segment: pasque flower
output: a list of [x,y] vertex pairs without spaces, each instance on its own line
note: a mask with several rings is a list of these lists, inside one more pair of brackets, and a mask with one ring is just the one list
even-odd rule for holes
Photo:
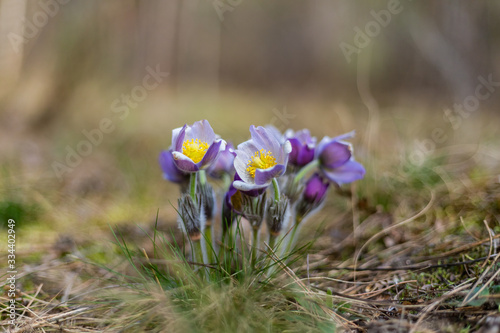
[[281,144],[274,135],[267,129],[261,126],[257,127],[250,125],[251,139],[238,145],[236,152],[237,155],[234,161],[234,167],[241,180],[237,180],[233,182],[235,188],[242,191],[248,191],[268,188],[271,183],[273,178],[281,176],[285,173],[289,155],[292,149],[289,140]]
[[172,148],[161,152],[159,156],[159,163],[161,168],[163,172],[163,177],[168,180],[174,183],[181,184],[189,182],[189,174],[182,171],[177,167],[174,161],[172,154]]
[[305,185],[304,189],[296,207],[296,223],[300,223],[303,218],[314,210],[321,206],[325,199],[330,184],[328,180],[324,179],[319,173],[315,173],[308,179]]
[[365,171],[364,167],[353,158],[352,153],[352,145],[344,140],[354,137],[354,132],[350,132],[334,138],[324,137],[316,148],[315,156],[318,160],[320,169],[329,180],[341,185],[347,183],[363,178]]
[[234,169],[234,159],[236,155],[233,145],[231,143],[227,143],[225,149],[220,151],[218,158],[208,167],[207,172],[211,177],[220,179],[224,174],[231,174]]
[[315,154],[315,150],[316,138],[311,137],[309,130],[304,129],[294,133],[293,131],[289,130],[286,134],[291,145],[292,150],[289,156],[289,163],[295,166],[301,167],[311,162],[314,158]]
[[181,170],[189,173],[196,172],[209,166],[217,159],[219,152],[225,148],[225,142],[217,137],[207,120],[196,121],[192,126],[185,125],[181,128],[174,129],[172,133],[172,154],[176,166]]
[[324,180],[318,173],[314,173],[309,179],[306,183],[303,193],[302,200],[312,205],[319,205],[323,201],[326,196],[327,191],[329,187],[329,182]]

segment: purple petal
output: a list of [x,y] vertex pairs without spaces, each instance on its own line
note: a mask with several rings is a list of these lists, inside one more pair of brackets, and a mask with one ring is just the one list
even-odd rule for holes
[[340,135],[334,138],[332,139],[336,141],[341,141],[352,138],[355,136],[355,132],[353,129],[353,131]]
[[216,140],[208,149],[200,162],[197,164],[200,169],[208,166],[215,161],[220,151],[221,145],[225,142],[222,140]]
[[182,151],[182,147],[184,140],[186,132],[187,126],[187,124],[185,124],[178,133],[176,133],[177,129],[173,130],[173,139],[175,136],[175,141],[171,142],[175,152],[176,151],[180,152]]
[[195,172],[199,171],[199,166],[193,162],[190,158],[179,152],[174,151],[172,154],[176,165],[179,169],[185,172]]
[[302,166],[304,166],[312,161],[314,158],[315,151],[314,148],[311,148],[306,145],[302,149],[299,153],[298,157],[297,158],[297,165]]
[[289,162],[294,165],[299,166],[303,166],[311,162],[314,158],[314,148],[310,149],[306,144],[301,142],[297,137],[289,139],[292,149],[292,150],[289,156]]
[[231,173],[234,169],[234,161],[236,154],[233,149],[233,145],[230,143],[228,143],[225,149],[220,151],[218,158],[212,164],[207,171],[210,176],[216,178],[221,178],[223,174],[227,173]]
[[290,162],[295,164],[298,158],[299,152],[302,148],[302,145],[298,138],[290,138],[288,141],[290,142],[292,149],[289,156],[289,160]]
[[237,190],[239,190],[243,192],[248,192],[257,191],[265,189],[269,186],[269,184],[261,185],[252,184],[242,181],[235,181],[234,180],[233,185]]
[[365,174],[365,168],[358,162],[354,160],[351,160],[346,163],[340,167],[333,169],[323,168],[322,170],[328,179],[340,185],[352,182],[363,178]]
[[283,145],[282,148],[286,158],[287,158],[290,153],[291,153],[292,149],[292,147],[288,139]]
[[294,135],[294,137],[298,139],[303,145],[314,145],[316,140],[316,139],[311,137],[310,132],[308,129],[302,129],[304,130],[297,131]]
[[283,135],[279,129],[272,125],[267,125],[263,127],[281,144],[283,144],[286,140],[286,136]]
[[193,124],[190,128],[187,135],[188,139],[199,139],[203,142],[210,144],[216,140],[216,136],[212,128],[207,120],[201,120],[203,121],[198,121]]
[[324,181],[322,177],[316,172],[307,182],[303,194],[304,198],[307,202],[314,203],[319,203],[323,199],[326,194],[327,190],[329,186],[329,183]]
[[281,157],[281,146],[278,140],[267,130],[264,127],[260,126],[256,128],[254,125],[251,125],[250,128],[252,139],[259,150],[261,149],[265,149],[273,154],[277,160]]
[[279,164],[276,165],[270,168],[264,169],[256,169],[255,172],[255,184],[258,185],[262,185],[266,184],[269,185],[272,179],[280,176],[283,175],[286,170],[286,166]]
[[175,148],[177,140],[181,131],[183,127],[180,127],[173,130],[172,131],[172,143],[171,147]]
[[177,183],[181,183],[187,179],[187,175],[183,172],[177,168],[171,151],[162,151],[159,156],[159,163],[162,170],[164,178],[172,182]]
[[351,157],[350,145],[331,140],[329,143],[324,145],[319,153],[319,159],[321,164],[326,167],[331,169],[339,167],[346,163]]
[[[239,190],[249,196],[254,197],[256,197],[260,195],[264,192],[266,191],[267,187],[260,187],[260,185],[257,189],[249,190],[248,191],[244,190]],[[232,190],[236,191],[236,189],[233,184],[234,184],[234,181],[242,181],[242,179],[237,172],[236,174],[235,172],[233,183],[230,185],[229,192],[234,191]],[[234,194],[233,192],[232,196]],[[254,183],[249,183],[252,184]]]
[[241,176],[244,181],[249,182],[254,182],[252,177],[246,172],[248,162],[254,154],[258,149],[253,143],[252,141],[247,141],[238,145],[238,149],[236,151],[236,157],[234,161],[234,166],[237,173]]

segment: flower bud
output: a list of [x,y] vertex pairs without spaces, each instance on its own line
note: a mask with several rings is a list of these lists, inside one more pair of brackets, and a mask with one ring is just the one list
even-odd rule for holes
[[188,194],[183,194],[179,200],[178,198],[179,224],[180,226],[189,237],[193,241],[198,241],[201,239],[201,235],[200,231],[201,227],[199,208]]
[[242,207],[243,211],[242,215],[249,221],[253,229],[256,230],[260,229],[260,227],[264,218],[265,213],[266,201],[267,195],[265,191],[261,196],[255,198],[244,194],[242,194]]
[[284,195],[282,195],[279,201],[275,201],[274,199],[270,200],[267,210],[266,221],[270,234],[274,236],[278,236],[283,228],[284,228],[289,219],[289,209],[288,211],[289,203],[289,199]]
[[294,133],[292,131],[288,131],[286,135],[289,139],[290,143],[292,147],[292,151],[289,156],[289,163],[295,166],[300,167],[304,166],[311,162],[314,158],[315,154],[315,150],[316,138],[311,137],[309,130],[305,129]]
[[306,183],[302,196],[297,205],[297,215],[301,218],[308,214],[313,210],[319,207],[323,203],[326,196],[329,185],[329,182],[324,180],[322,176],[317,173],[315,173]]
[[210,226],[212,220],[215,215],[216,209],[216,205],[215,192],[210,184],[206,183],[202,185],[199,181],[197,184],[197,194],[200,199],[200,203],[201,211],[204,216],[206,222],[206,226]]

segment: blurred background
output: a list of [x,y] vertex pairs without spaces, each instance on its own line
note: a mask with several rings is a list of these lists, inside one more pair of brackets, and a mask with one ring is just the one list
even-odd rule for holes
[[372,190],[388,175],[398,174],[402,164],[419,165],[432,154],[448,149],[478,153],[493,175],[499,165],[497,133],[500,77],[500,2],[493,0],[391,1],[314,0],[310,1],[190,0],[147,1],[127,0],[39,0],[0,0],[0,164],[2,169],[0,208],[2,223],[13,217],[31,228],[22,242],[41,242],[54,238],[57,233],[78,233],[80,237],[92,239],[96,227],[107,228],[108,223],[151,223],[159,208],[161,220],[174,223],[177,188],[163,180],[157,161],[160,150],[169,148],[172,129],[207,118],[217,133],[236,144],[248,138],[248,126],[272,123],[281,130],[308,128],[318,137],[356,130],[356,157],[366,165]]

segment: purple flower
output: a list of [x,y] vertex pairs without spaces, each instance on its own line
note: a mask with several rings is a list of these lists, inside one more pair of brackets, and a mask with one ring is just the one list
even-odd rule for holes
[[317,205],[321,203],[326,196],[327,191],[329,186],[329,182],[324,180],[324,178],[318,173],[314,173],[311,177],[306,183],[303,193],[303,201],[312,205]]
[[342,140],[350,138],[354,137],[354,132],[350,132],[334,138],[324,137],[318,145],[316,149],[316,157],[319,161],[319,165],[321,170],[329,180],[341,185],[347,183],[363,178],[365,171],[364,167],[359,163],[355,161],[352,155],[352,145]]
[[212,177],[220,179],[224,174],[230,174],[234,169],[234,159],[236,155],[233,148],[234,148],[232,144],[228,143],[225,149],[220,152],[218,157],[214,163],[207,169],[207,173]]
[[292,147],[292,150],[289,157],[289,163],[295,166],[301,167],[311,162],[314,158],[315,154],[315,150],[316,138],[311,137],[309,130],[304,129],[297,132],[293,133],[293,131],[287,131],[286,136],[288,137]]
[[281,176],[285,173],[289,155],[291,148],[289,141],[281,144],[273,134],[267,129],[261,126],[257,127],[250,125],[251,139],[238,145],[237,153],[234,164],[237,174],[242,178],[233,182],[235,188],[242,191],[248,191],[268,188],[271,183],[273,178]]
[[172,132],[172,146],[173,150],[172,154],[176,165],[181,171],[192,173],[208,167],[212,163],[216,160],[219,154],[220,150],[225,148],[225,142],[217,137],[207,120],[196,121],[192,126],[185,125],[181,128],[174,129]]
[[189,174],[186,173],[177,168],[172,153],[172,148],[161,152],[159,156],[159,163],[161,168],[163,172],[163,177],[171,182],[180,184],[189,181]]
[[311,176],[306,183],[303,193],[295,208],[296,212],[297,223],[299,223],[303,220],[306,215],[309,215],[321,207],[326,197],[327,191],[330,184],[327,180],[322,177],[319,173],[316,173]]

